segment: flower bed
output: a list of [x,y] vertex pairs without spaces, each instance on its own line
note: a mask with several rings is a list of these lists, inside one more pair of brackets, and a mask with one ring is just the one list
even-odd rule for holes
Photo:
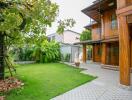
[[[2,93],[2,94],[7,92],[13,89],[18,88],[19,88],[24,85],[22,82],[17,79],[13,77],[10,77],[4,80],[0,80],[0,93]],[[4,96],[0,96],[0,100],[4,100],[5,97]]]

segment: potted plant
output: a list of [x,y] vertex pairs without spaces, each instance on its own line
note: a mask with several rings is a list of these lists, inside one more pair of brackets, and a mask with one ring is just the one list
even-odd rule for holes
[[76,67],[79,67],[80,65],[79,58],[75,58],[75,63]]

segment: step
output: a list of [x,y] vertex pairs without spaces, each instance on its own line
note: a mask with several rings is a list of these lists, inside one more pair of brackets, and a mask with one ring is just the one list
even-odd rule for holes
[[[109,65],[107,65],[101,64],[101,68],[112,70],[119,71],[119,66]],[[131,71],[132,74],[132,68],[130,69]]]
[[110,65],[106,65],[102,64],[101,65],[102,68],[112,70],[119,71],[119,66]]

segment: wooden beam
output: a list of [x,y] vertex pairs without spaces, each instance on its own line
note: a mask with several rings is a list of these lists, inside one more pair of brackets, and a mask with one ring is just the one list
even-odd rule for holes
[[119,54],[119,58],[120,74],[120,83],[123,85],[130,86],[130,35],[129,33],[127,20],[126,16],[118,16],[118,20],[119,24],[118,27],[119,25],[119,48],[120,46],[119,50],[120,48]]
[[126,16],[132,14],[132,5],[119,9],[116,11],[117,15],[121,15]]
[[87,59],[86,55],[87,57],[86,48],[86,44],[83,44],[83,63],[86,63],[86,57]]
[[102,53],[101,60],[102,64],[106,64],[106,61],[107,57],[106,59],[107,55],[107,45],[108,44],[104,43],[102,45]]

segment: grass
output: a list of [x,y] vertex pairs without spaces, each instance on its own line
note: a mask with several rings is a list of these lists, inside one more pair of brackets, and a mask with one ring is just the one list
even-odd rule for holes
[[37,64],[21,65],[21,66],[17,68],[18,78],[22,80],[25,84],[23,88],[24,89],[14,90],[10,91],[6,96],[6,100],[48,100],[52,98],[68,91],[87,82],[89,82],[94,79],[96,78],[94,77],[89,75],[85,75],[80,73],[81,69],[74,68],[64,64],[56,63],[50,63],[48,64]]

